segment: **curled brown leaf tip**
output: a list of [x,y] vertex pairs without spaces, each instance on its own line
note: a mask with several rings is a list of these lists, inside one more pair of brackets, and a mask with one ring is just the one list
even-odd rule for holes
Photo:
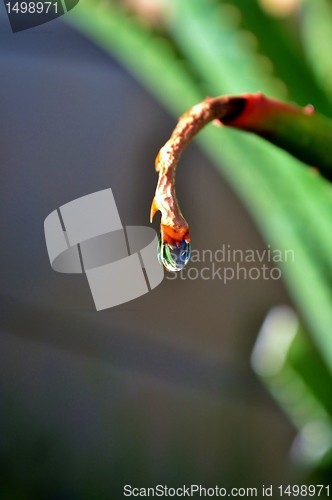
[[236,118],[244,110],[247,100],[243,97],[222,96],[218,98],[213,98],[209,97],[200,103],[195,105],[181,116],[170,138],[160,150],[155,161],[155,168],[159,175],[157,186],[150,213],[150,222],[157,211],[161,211],[161,235],[162,243],[167,243],[172,246],[175,245],[179,247],[182,241],[190,242],[189,228],[188,224],[182,214],[177,201],[175,189],[175,179],[176,167],[182,153],[185,148],[196,134],[208,123],[213,120],[218,119]]

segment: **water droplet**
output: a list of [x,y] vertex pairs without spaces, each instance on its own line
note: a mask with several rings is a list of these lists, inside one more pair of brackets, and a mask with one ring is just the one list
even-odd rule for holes
[[158,249],[158,260],[160,264],[164,266],[167,270],[172,272],[181,271],[186,265],[189,262],[191,253],[191,245],[189,241],[188,243],[183,239],[179,248],[175,244],[173,249],[166,243],[162,245],[161,238],[159,238]]

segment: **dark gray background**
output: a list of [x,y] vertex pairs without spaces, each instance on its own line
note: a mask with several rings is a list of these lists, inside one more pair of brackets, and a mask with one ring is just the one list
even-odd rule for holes
[[[149,211],[157,177],[153,167],[155,154],[169,136],[176,122],[113,60],[59,20],[28,31],[12,34],[2,4],[0,8],[0,163],[2,171],[0,189],[1,242],[0,429],[0,497],[46,499],[121,498],[124,484],[139,486],[197,484],[230,487],[288,484],[300,480],[288,454],[295,433],[250,368],[250,355],[257,333],[271,305],[290,302],[281,281],[233,281],[225,285],[218,280],[165,280],[158,288],[134,301],[96,314],[85,276],[56,274],[49,265],[43,230],[44,218],[58,206],[89,193],[111,187],[124,225],[148,225]],[[223,243],[237,249],[264,250],[264,245],[246,211],[194,143],[182,158],[178,173],[178,195],[184,213],[191,226],[193,248],[217,250]]]

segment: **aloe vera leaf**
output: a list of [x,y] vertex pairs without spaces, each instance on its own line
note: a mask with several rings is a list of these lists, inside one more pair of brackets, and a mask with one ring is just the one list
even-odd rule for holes
[[[332,321],[330,275],[330,271],[323,268],[314,256],[313,250],[306,245],[307,241],[316,241],[320,252],[327,256],[327,241],[322,239],[322,228],[312,233],[316,222],[312,218],[306,219],[307,211],[302,211],[305,205],[305,189],[301,183],[309,178],[301,169],[298,162],[290,159],[285,153],[277,151],[257,138],[245,137],[239,138],[239,132],[225,130],[221,141],[220,131],[211,127],[202,132],[198,139],[209,156],[228,179],[244,201],[265,236],[267,242],[271,242],[277,248],[293,248],[297,257],[297,262],[283,265],[284,277],[298,307],[302,310],[304,318],[309,329],[315,337],[318,346],[332,371],[332,348],[329,337]],[[131,20],[124,18],[121,13],[99,7],[95,3],[85,2],[68,19],[103,47],[119,57],[136,75],[173,113],[179,114],[202,98],[198,87],[179,66],[171,54],[156,49],[153,38]],[[319,180],[311,179],[317,195],[324,193],[324,203],[331,200]],[[304,219],[309,231],[305,238],[297,219],[298,215]],[[304,196],[298,201],[298,194],[293,191],[294,186],[300,186]],[[285,187],[290,191],[285,196]],[[273,157],[278,160],[270,163]],[[316,206],[314,197],[311,202]],[[138,62],[137,52],[140,56]],[[176,91],[182,89],[181,93]]]
[[[332,410],[330,394],[331,382],[331,374],[327,368],[312,342],[301,325],[297,316],[287,306],[277,306],[270,311],[257,338],[252,354],[252,366],[274,398],[300,432],[297,438],[297,444],[293,449],[297,453],[297,457],[311,465],[318,466],[328,459],[328,455],[332,448]],[[313,441],[306,439],[308,430],[316,428],[321,430],[315,433]]]
[[82,32],[100,46],[118,59],[124,67],[134,74],[141,83],[177,117],[179,109],[189,107],[205,97],[204,93],[193,82],[191,74],[187,70],[185,66],[177,57],[171,45],[166,38],[154,36],[148,29],[141,26],[132,18],[124,13],[111,1],[104,3],[93,0],[86,0],[79,8],[70,12],[66,17],[66,22]]
[[238,97],[228,96],[228,102],[232,102],[240,109],[236,116],[220,120],[221,123],[255,133],[289,152],[302,161],[319,169],[320,173],[329,180],[332,181],[332,120],[314,111],[312,107],[301,108],[276,100],[268,98],[259,93],[257,94],[244,94]]
[[[240,9],[242,16],[242,27],[252,32],[257,39],[258,43],[258,51],[269,58],[277,77],[281,78],[287,86],[289,93],[287,99],[294,101],[302,105],[306,105],[315,100],[315,109],[324,114],[332,115],[332,109],[331,102],[315,79],[311,67],[310,62],[303,57],[303,52],[299,42],[296,38],[298,32],[290,31],[289,24],[285,27],[285,20],[275,19],[263,12],[258,3],[246,0],[227,0],[226,4],[230,3]],[[303,13],[301,9],[296,18],[303,19]],[[311,1],[311,4],[316,3]]]
[[302,16],[302,43],[307,57],[314,72],[317,81],[321,88],[325,91],[332,103],[332,89],[331,85],[332,73],[332,60],[331,56],[332,36],[332,3],[328,0],[305,0]]
[[[232,85],[241,80],[244,85],[248,84],[246,78],[247,74],[246,69],[238,65],[238,59],[229,56],[229,51],[234,52],[235,48],[230,49],[233,40],[229,38],[227,49],[221,44],[216,42],[222,29],[220,25],[215,19],[214,8],[200,0],[193,0],[189,2],[182,2],[177,5],[177,18],[173,14],[172,31],[173,35],[181,45],[184,52],[191,61],[203,73],[214,77],[218,74],[221,78],[226,71],[230,82],[230,87],[225,87],[223,92],[228,92]],[[312,219],[312,203],[317,207],[316,213],[321,210],[321,219],[326,223],[320,227],[324,230],[324,238],[318,238],[318,242],[329,239],[328,243],[322,242],[327,251],[330,247],[331,241],[328,236],[330,232],[330,224],[327,220],[326,215],[331,212],[331,197],[326,189],[323,195],[320,183],[315,181],[312,177],[304,176],[300,178],[294,162],[289,158],[278,156],[274,150],[265,150],[265,154],[261,150],[263,145],[253,141],[254,138],[248,138],[238,137],[238,148],[242,150],[245,146],[247,154],[249,154],[251,144],[252,156],[251,172],[256,166],[258,160],[264,163],[262,175],[266,176],[268,168],[273,170],[274,180],[279,177],[280,183],[284,181],[282,189],[286,189],[292,182],[293,194],[289,195],[294,197],[295,189],[300,195],[299,203],[302,207],[303,215],[307,216],[308,220]],[[197,56],[202,39],[204,39],[206,57]],[[308,180],[310,180],[311,190],[311,198],[307,197],[303,186],[303,180],[308,187]],[[212,94],[219,90],[219,83],[215,83],[214,78],[210,78]],[[312,234],[311,241],[317,241],[317,235]],[[311,199],[315,192],[315,185],[317,189],[315,200]],[[328,136],[324,148],[330,140]],[[259,78],[256,78],[257,86],[259,85]],[[209,30],[203,28],[209,25]],[[317,221],[312,225],[317,227]],[[279,193],[282,198],[285,194]]]

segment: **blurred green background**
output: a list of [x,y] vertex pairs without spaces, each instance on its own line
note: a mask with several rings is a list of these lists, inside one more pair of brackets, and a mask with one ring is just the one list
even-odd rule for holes
[[[332,117],[331,86],[332,1],[328,0],[180,0],[131,0],[120,2],[83,0],[63,19],[13,36],[2,10],[0,61],[2,67],[0,136],[3,177],[1,188],[1,222],[5,236],[1,251],[1,399],[0,498],[9,498],[122,498],[124,484],[139,486],[197,484],[230,488],[296,484],[329,484],[332,458],[332,342],[331,243],[332,197],[330,184],[288,154],[247,133],[208,126],[185,153],[178,171],[178,194],[182,209],[190,224],[194,249],[216,251],[226,245],[233,249],[263,251],[267,248],[294,251],[294,260],[279,263],[283,280],[233,280],[226,284],[216,280],[165,280],[153,293],[107,311],[96,314],[84,277],[60,275],[50,270],[43,237],[43,220],[55,207],[96,190],[112,187],[123,224],[146,225],[156,180],[153,163],[157,151],[168,138],[180,113],[209,95],[258,91],[304,106],[310,103],[320,112]],[[270,268],[276,264],[264,258],[263,262]],[[204,262],[190,265],[202,270]]]

